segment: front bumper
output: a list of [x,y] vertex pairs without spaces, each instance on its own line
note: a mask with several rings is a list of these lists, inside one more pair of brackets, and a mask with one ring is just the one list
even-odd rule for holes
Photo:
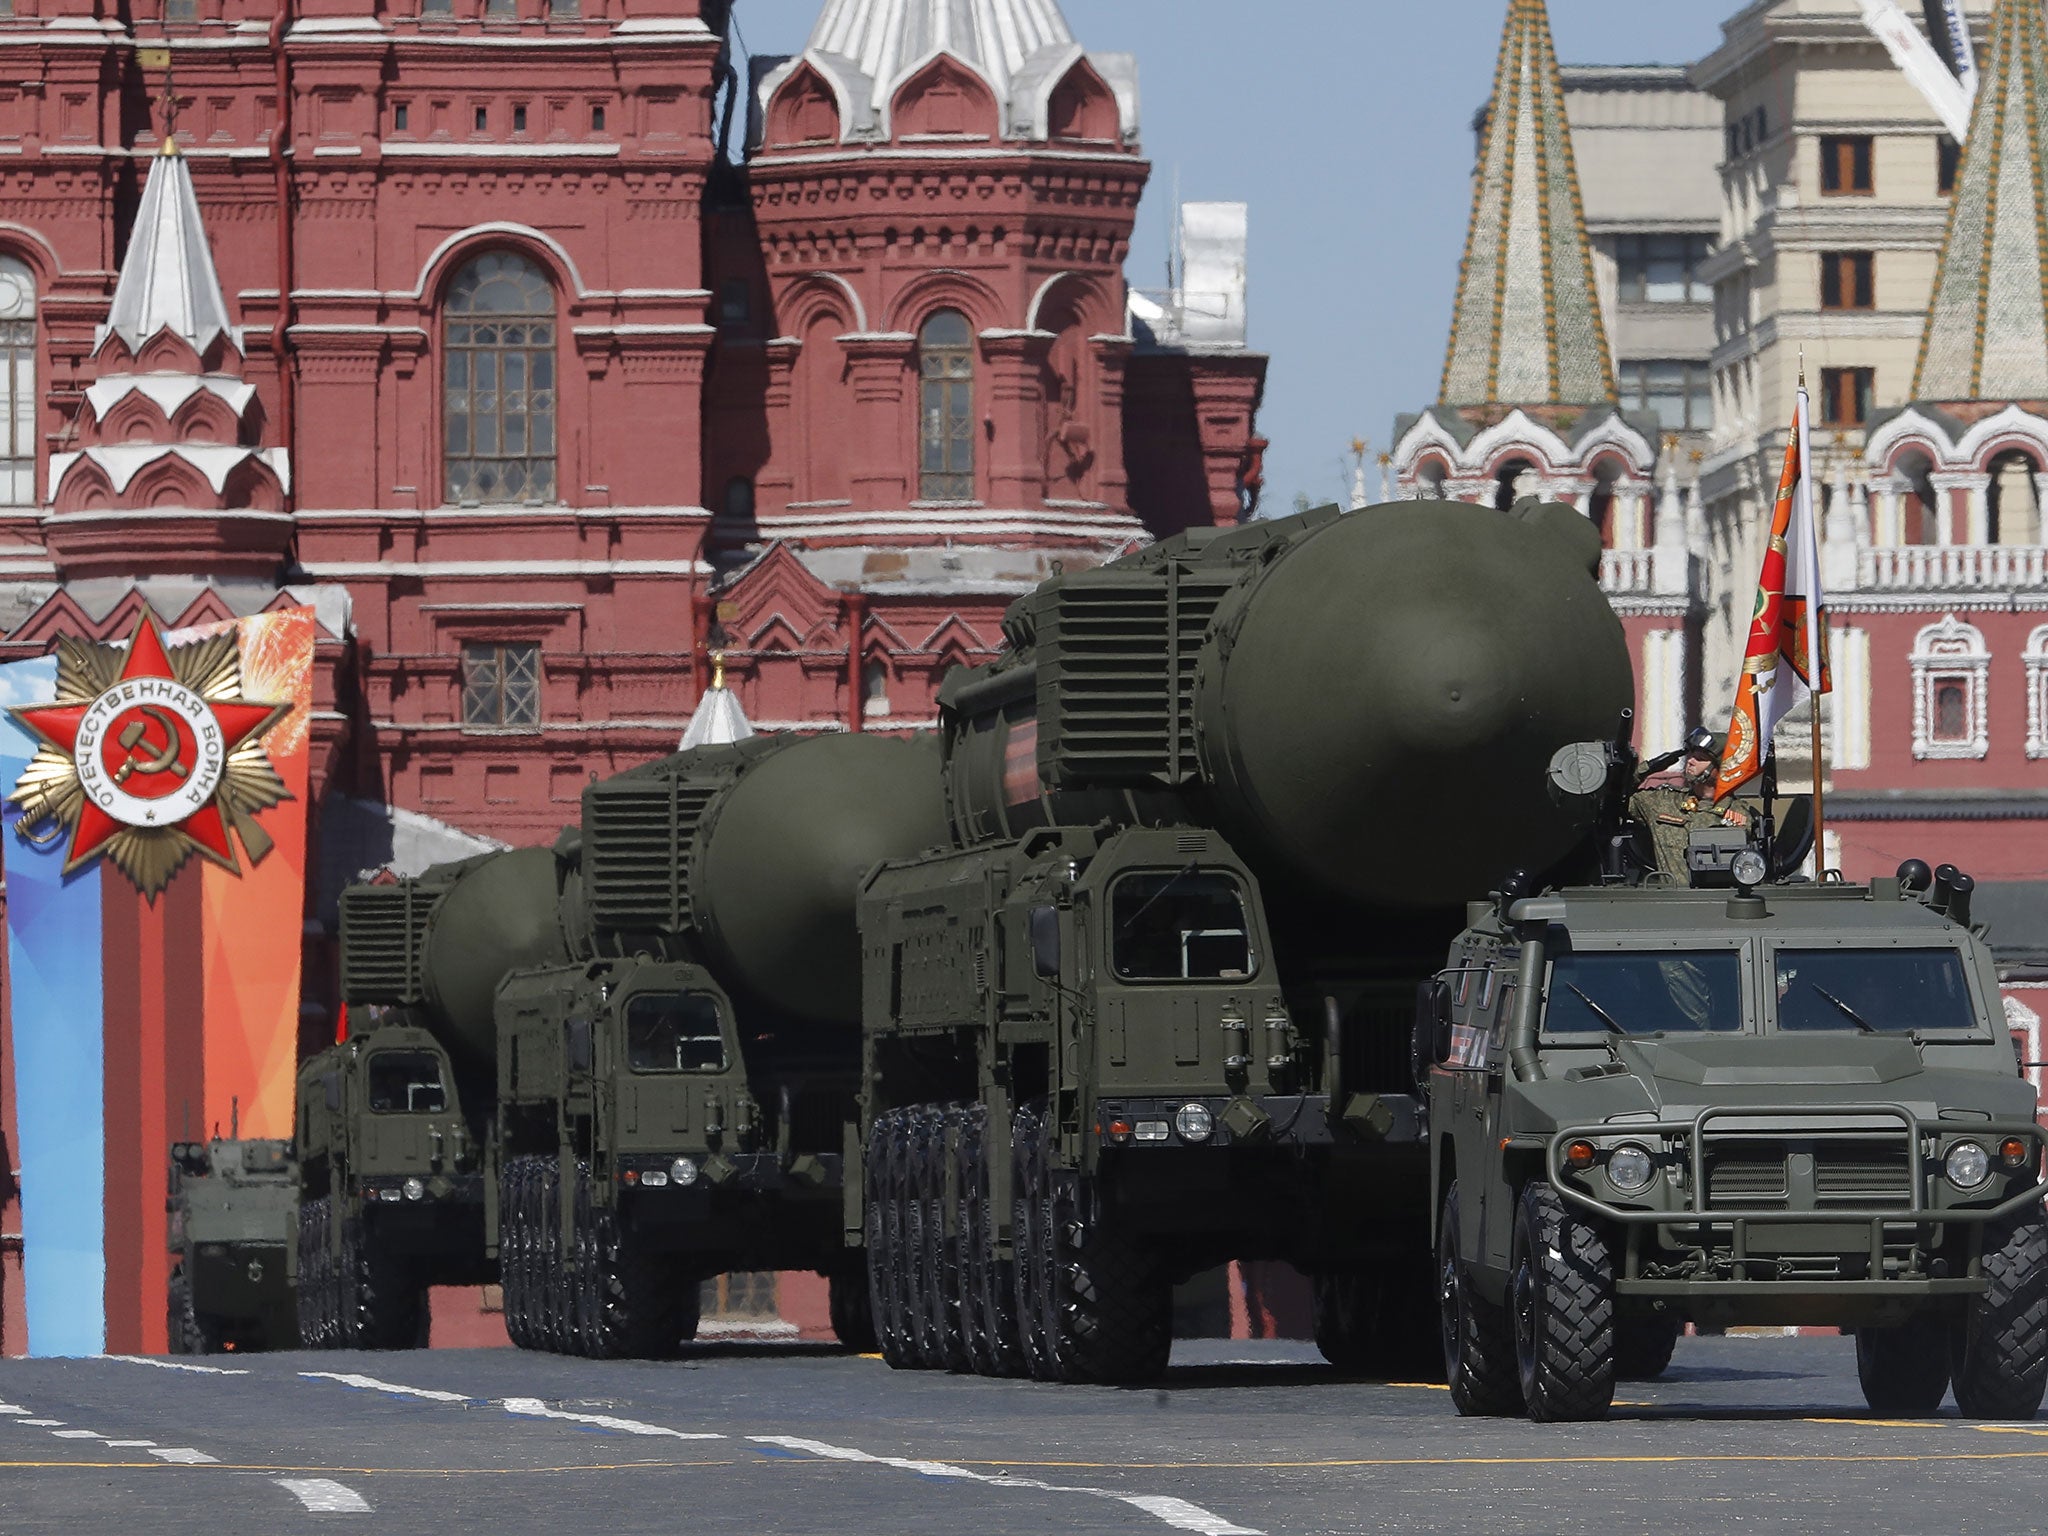
[[[1143,1153],[1194,1147],[1307,1147],[1361,1143],[1418,1143],[1426,1139],[1426,1117],[1420,1100],[1412,1095],[1359,1092],[1346,1095],[1344,1104],[1334,1112],[1328,1094],[1219,1095],[1199,1093],[1170,1097],[1147,1095],[1104,1095],[1097,1100],[1095,1132],[1099,1145]],[[1189,1137],[1178,1129],[1177,1117],[1182,1109],[1198,1105],[1208,1111],[1210,1130],[1206,1136]],[[1118,1124],[1131,1128],[1118,1134]]]
[[[1546,1175],[1569,1202],[1624,1230],[1615,1289],[1618,1296],[1696,1302],[1738,1296],[1752,1304],[1831,1297],[1849,1303],[1965,1296],[1983,1290],[1972,1243],[1957,1251],[1946,1229],[1979,1227],[2041,1202],[2048,1190],[2039,1173],[2048,1136],[2034,1121],[1957,1121],[1924,1117],[1897,1103],[1707,1108],[1691,1119],[1566,1125],[1544,1143]],[[1654,1150],[1661,1171],[1642,1196],[1618,1197],[1565,1165],[1565,1148],[1574,1141],[1590,1141],[1604,1152],[1626,1141]],[[1965,1138],[1995,1148],[2008,1137],[2026,1140],[2031,1154],[1999,1196],[1997,1165],[1981,1191],[1959,1191],[1946,1182],[1941,1165],[1949,1147]]]

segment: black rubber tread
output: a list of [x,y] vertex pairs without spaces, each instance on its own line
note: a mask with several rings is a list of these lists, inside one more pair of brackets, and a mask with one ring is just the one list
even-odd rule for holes
[[2032,1419],[2040,1408],[2048,1381],[2048,1219],[2037,1205],[1984,1228],[1981,1267],[1988,1288],[1973,1299],[1952,1331],[1952,1383],[1958,1409],[1968,1418]]
[[1013,1117],[1012,1142],[1013,1170],[1013,1266],[1019,1341],[1025,1375],[1034,1380],[1059,1380],[1059,1368],[1047,1330],[1052,1308],[1049,1245],[1045,1235],[1051,1221],[1050,1194],[1045,1185],[1044,1168],[1038,1153],[1039,1130],[1044,1111],[1037,1105],[1021,1106]]
[[1132,1384],[1152,1381],[1164,1373],[1171,1351],[1171,1292],[1166,1276],[1148,1245],[1105,1222],[1083,1174],[1058,1168],[1051,1121],[1041,1116],[1033,1149],[1043,1219],[1036,1235],[1034,1262],[1048,1278],[1039,1302],[1045,1309],[1044,1334],[1058,1379],[1073,1383]]
[[1016,1267],[1013,1260],[996,1258],[997,1208],[991,1197],[993,1167],[986,1106],[977,1105],[971,1110],[976,1162],[972,1185],[977,1233],[974,1255],[977,1271],[971,1278],[976,1292],[981,1327],[980,1342],[986,1360],[986,1374],[1003,1379],[1024,1376],[1026,1369],[1017,1313]]
[[937,1366],[953,1373],[970,1373],[976,1369],[968,1341],[968,1314],[966,1310],[966,1228],[962,1208],[967,1187],[962,1163],[963,1105],[949,1104],[935,1109],[931,1122],[932,1139],[927,1164],[930,1220],[929,1243],[933,1324],[940,1356]]
[[601,1343],[602,1300],[595,1230],[595,1215],[589,1162],[578,1160],[573,1212],[573,1245],[570,1253],[571,1343],[573,1353],[582,1358],[597,1358]]
[[985,1294],[990,1246],[983,1184],[982,1141],[986,1123],[985,1107],[975,1103],[961,1108],[955,1149],[956,1193],[958,1306],[966,1355],[972,1372],[985,1377],[995,1374]]
[[904,1350],[896,1285],[895,1213],[890,1183],[895,1127],[894,1111],[878,1115],[870,1125],[864,1168],[866,1261],[877,1349],[892,1368],[905,1368]]
[[562,1248],[559,1163],[554,1157],[539,1158],[541,1186],[538,1241],[540,1256],[540,1331],[543,1349],[556,1354],[568,1353],[569,1304],[565,1286],[566,1270]]
[[1378,1372],[1375,1318],[1378,1302],[1378,1287],[1375,1277],[1361,1267],[1321,1271],[1313,1277],[1311,1289],[1312,1337],[1328,1364],[1349,1375],[1366,1375]]
[[1605,1418],[1611,1407],[1615,1375],[1613,1266],[1606,1234],[1573,1211],[1548,1183],[1534,1180],[1525,1187],[1517,1207],[1510,1310],[1515,1326],[1517,1364],[1525,1409],[1536,1422],[1579,1422]]
[[872,1308],[869,1276],[864,1265],[858,1262],[828,1272],[828,1313],[834,1334],[841,1346],[851,1352],[864,1355],[875,1353],[877,1348],[876,1327]]
[[1654,1380],[1662,1376],[1669,1365],[1684,1327],[1683,1319],[1669,1312],[1618,1316],[1615,1325],[1616,1380],[1637,1382]]
[[1930,1312],[1913,1315],[1903,1324],[1892,1327],[1859,1327],[1856,1332],[1857,1375],[1867,1403],[1874,1412],[1891,1417],[1934,1416],[1947,1393],[1950,1380],[1950,1319],[1939,1313]]
[[530,1311],[527,1299],[525,1181],[526,1161],[522,1156],[507,1159],[501,1174],[500,1219],[500,1279],[508,1334],[516,1347],[529,1350],[534,1347],[530,1327]]
[[909,1115],[909,1140],[902,1197],[906,1206],[906,1307],[916,1360],[922,1369],[943,1370],[946,1366],[946,1353],[940,1320],[943,1282],[937,1266],[942,1235],[940,1202],[934,1190],[941,1149],[938,1105],[920,1105]]
[[1461,1258],[1461,1219],[1458,1187],[1454,1182],[1446,1193],[1439,1228],[1438,1254],[1440,1339],[1446,1377],[1454,1407],[1462,1417],[1503,1416],[1521,1413],[1524,1407],[1511,1325],[1504,1310],[1486,1300],[1472,1283]]
[[682,1345],[695,1337],[700,1315],[700,1281],[669,1255],[650,1252],[630,1229],[621,1226],[613,1209],[596,1211],[592,1225],[592,1310],[586,1347],[594,1358],[670,1359],[680,1352]]
[[331,1313],[327,1291],[327,1268],[325,1264],[326,1198],[301,1202],[298,1212],[298,1269],[295,1300],[302,1346],[311,1349],[331,1348],[328,1323]]
[[356,1348],[376,1350],[400,1350],[424,1347],[426,1328],[426,1297],[410,1263],[374,1239],[360,1220],[353,1224],[355,1238],[352,1280],[354,1292],[352,1312],[347,1320],[355,1332]]

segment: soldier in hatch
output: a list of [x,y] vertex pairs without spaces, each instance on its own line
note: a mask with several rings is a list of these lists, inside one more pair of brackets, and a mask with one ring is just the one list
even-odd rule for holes
[[1687,853],[1690,833],[1697,829],[1727,826],[1748,828],[1754,820],[1752,809],[1739,800],[1717,805],[1713,797],[1714,780],[1725,744],[1725,735],[1697,726],[1687,736],[1682,761],[1681,784],[1638,788],[1629,800],[1628,816],[1648,831],[1654,847],[1656,868],[1668,879],[1684,885],[1688,880]]

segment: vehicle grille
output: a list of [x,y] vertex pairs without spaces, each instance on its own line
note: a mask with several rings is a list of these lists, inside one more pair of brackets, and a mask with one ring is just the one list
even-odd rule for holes
[[1840,1143],[1822,1143],[1815,1148],[1817,1201],[1823,1206],[1884,1207],[1910,1203],[1912,1191],[1912,1176],[1905,1146],[1874,1147]]
[[1711,1152],[1707,1168],[1708,1204],[1717,1207],[1749,1207],[1784,1202],[1788,1192],[1784,1152],[1778,1149],[1755,1150],[1740,1149]]
[[1815,1209],[1876,1209],[1910,1204],[1912,1193],[1912,1165],[1904,1144],[1816,1140],[1765,1146],[1746,1144],[1708,1148],[1707,1177],[1708,1204],[1715,1207],[1783,1207],[1793,1194],[1787,1161],[1795,1153],[1812,1157]]

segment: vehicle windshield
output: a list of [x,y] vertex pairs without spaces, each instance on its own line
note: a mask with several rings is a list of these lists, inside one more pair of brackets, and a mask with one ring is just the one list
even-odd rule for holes
[[1579,952],[1559,954],[1551,966],[1544,1030],[1551,1035],[1613,1034],[1644,1035],[1739,1031],[1744,1027],[1739,953],[1729,950],[1646,952]]
[[1191,865],[1179,871],[1133,873],[1123,877],[1114,885],[1111,903],[1113,965],[1118,977],[1129,980],[1235,980],[1250,977],[1255,965],[1242,894],[1238,883],[1227,874],[1202,871]]
[[370,1057],[368,1067],[368,1094],[370,1111],[381,1113],[437,1113],[447,1110],[447,1098],[439,1058],[431,1052],[417,1050],[395,1051],[378,1051]]
[[1778,950],[1774,956],[1776,1027],[1783,1031],[1849,1031],[1890,1034],[1917,1031],[1975,1031],[1976,1020],[1960,952],[1946,948]]
[[633,1071],[645,1073],[718,1072],[726,1067],[725,1046],[716,999],[704,994],[692,993],[676,995],[642,994],[632,997],[626,1008],[627,1061]]

